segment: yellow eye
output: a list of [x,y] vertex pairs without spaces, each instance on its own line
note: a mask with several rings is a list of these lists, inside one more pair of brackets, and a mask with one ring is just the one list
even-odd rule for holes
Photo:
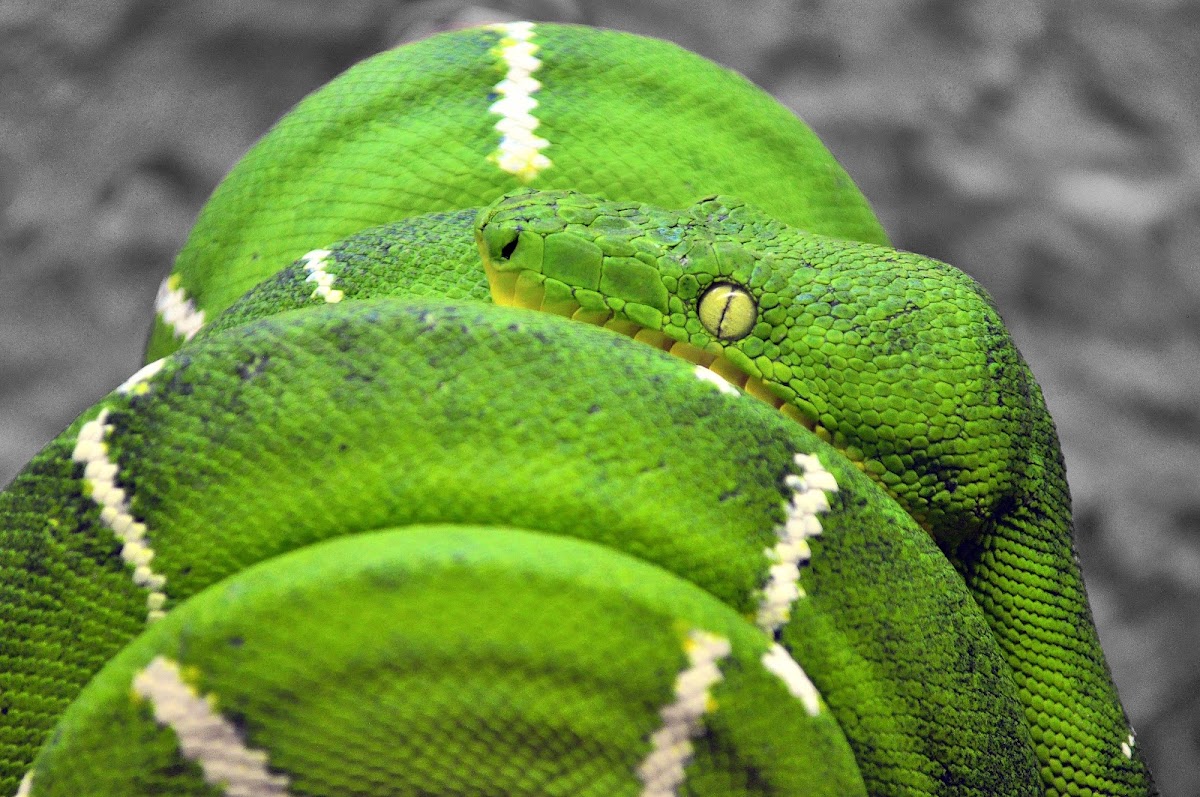
[[739,286],[726,283],[719,283],[710,287],[700,298],[698,309],[700,321],[709,332],[721,340],[732,341],[746,337],[752,331],[757,319],[757,308],[754,300],[749,293]]

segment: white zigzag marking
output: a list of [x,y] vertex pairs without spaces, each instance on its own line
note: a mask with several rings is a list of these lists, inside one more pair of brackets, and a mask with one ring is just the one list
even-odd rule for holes
[[730,641],[721,636],[693,629],[684,646],[690,664],[677,676],[674,686],[676,700],[659,710],[664,725],[650,736],[653,750],[638,767],[637,773],[643,784],[642,797],[675,797],[677,789],[685,779],[684,767],[692,756],[693,747],[689,739],[698,737],[703,731],[701,717],[714,708],[709,688],[723,678],[716,663],[731,653]]
[[794,460],[801,474],[788,474],[784,483],[792,489],[792,495],[787,506],[787,521],[775,530],[780,542],[763,552],[772,564],[757,615],[757,625],[772,636],[789,620],[792,604],[805,594],[799,584],[800,567],[807,563],[811,554],[807,540],[822,533],[818,515],[830,509],[827,492],[835,492],[839,489],[833,475],[824,469],[815,455],[795,454]]
[[206,783],[221,787],[229,797],[286,797],[288,784],[287,776],[272,774],[267,767],[268,753],[246,746],[232,723],[213,711],[211,700],[200,696],[195,689],[183,681],[178,663],[162,656],[158,656],[134,677],[132,686],[136,694],[151,702],[156,722],[172,729],[178,739],[179,747],[184,756],[200,764]]
[[525,182],[529,182],[541,171],[551,166],[552,162],[540,151],[549,146],[549,141],[534,134],[540,122],[532,113],[538,104],[533,95],[541,88],[540,82],[531,76],[542,65],[536,54],[539,48],[532,40],[535,26],[533,22],[513,22],[493,25],[491,29],[503,33],[499,54],[507,69],[505,76],[492,90],[501,97],[490,106],[489,111],[502,117],[495,127],[502,137],[497,149],[490,157],[502,170],[515,175]]
[[203,310],[198,310],[194,302],[180,285],[179,275],[171,274],[161,284],[156,295],[155,306],[156,312],[160,315],[164,323],[172,329],[176,337],[181,337],[185,340],[191,339],[204,324],[205,315]]
[[791,695],[801,701],[810,716],[817,716],[821,711],[818,691],[801,667],[783,646],[775,643],[762,658],[763,666],[782,680]]
[[85,464],[84,478],[90,488],[92,500],[101,507],[100,518],[122,542],[121,557],[133,570],[133,580],[136,585],[148,590],[147,601],[147,621],[151,622],[164,616],[162,609],[166,599],[165,590],[166,577],[153,571],[149,565],[155,553],[145,542],[147,527],[132,516],[126,491],[115,483],[119,467],[108,458],[108,447],[104,440],[114,427],[107,424],[108,409],[104,408],[95,419],[84,424],[79,432],[72,456],[73,461]]
[[331,255],[330,250],[318,249],[309,252],[301,257],[304,262],[304,268],[310,273],[306,278],[306,282],[313,282],[317,285],[310,298],[322,297],[326,303],[335,303],[340,302],[344,295],[343,291],[331,288],[336,276],[325,271],[325,259]]

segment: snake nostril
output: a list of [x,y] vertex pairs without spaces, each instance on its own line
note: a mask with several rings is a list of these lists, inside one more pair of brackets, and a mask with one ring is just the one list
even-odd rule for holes
[[500,251],[500,257],[506,260],[511,258],[514,253],[517,246],[518,237],[514,236],[511,240],[504,244]]

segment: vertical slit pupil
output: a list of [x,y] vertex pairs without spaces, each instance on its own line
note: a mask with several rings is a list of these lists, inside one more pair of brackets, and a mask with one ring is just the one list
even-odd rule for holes
[[716,333],[718,337],[723,339],[731,337],[731,332],[727,326],[726,319],[728,313],[733,303],[734,294],[730,293],[725,296],[719,319],[717,325],[717,329]]

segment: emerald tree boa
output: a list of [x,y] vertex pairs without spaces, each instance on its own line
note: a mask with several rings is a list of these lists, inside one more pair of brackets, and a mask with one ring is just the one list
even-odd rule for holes
[[430,795],[1151,794],[1154,788],[1104,663],[1072,545],[1070,503],[1057,437],[1038,388],[985,292],[953,267],[893,248],[851,180],[805,125],[744,79],[672,45],[623,33],[514,22],[434,37],[369,59],[303,101],[249,152],[211,197],[161,290],[145,368],[83,414],[0,494],[0,785],[11,794]]

